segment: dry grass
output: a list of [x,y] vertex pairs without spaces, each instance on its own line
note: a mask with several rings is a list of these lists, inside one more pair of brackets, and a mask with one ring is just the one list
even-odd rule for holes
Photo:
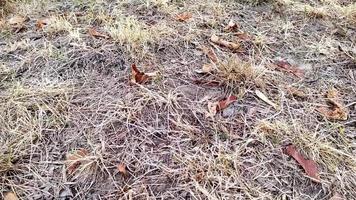
[[[355,120],[356,113],[355,28],[355,4],[327,0],[310,3],[298,0],[248,1],[176,1],[156,0],[92,1],[52,2],[51,1],[14,1],[2,21],[6,23],[0,31],[0,197],[11,191],[23,199],[262,199],[329,199],[336,191],[347,199],[356,199]],[[338,91],[349,117],[346,121],[329,120],[318,113],[316,108],[326,105],[325,92],[334,87]],[[297,162],[282,152],[287,144],[294,144],[305,157],[316,162],[320,171],[321,183],[311,181]],[[159,72],[152,80],[143,85],[130,83],[130,67],[133,62],[144,73]],[[208,104],[225,98],[231,94],[239,99],[213,117],[207,117]],[[305,75],[299,78],[283,70],[275,70],[272,63],[277,60],[284,60],[305,71]],[[213,34],[239,44],[241,48],[233,50],[212,43],[209,39]],[[6,21],[17,13],[30,18],[19,27],[13,27]],[[279,105],[277,110],[256,96],[255,89],[262,91],[270,100]],[[213,49],[219,61],[211,61],[201,50],[202,46]],[[109,37],[105,38],[91,37],[87,31],[90,26]],[[194,72],[208,62],[214,66],[211,72],[203,74]],[[190,12],[193,18],[180,22],[175,16],[183,12]],[[240,25],[235,32],[224,29],[231,19]],[[42,29],[36,29],[36,21],[47,17],[50,22]],[[303,93],[303,97],[290,93],[290,86]],[[118,170],[118,164],[125,164],[125,172]]]

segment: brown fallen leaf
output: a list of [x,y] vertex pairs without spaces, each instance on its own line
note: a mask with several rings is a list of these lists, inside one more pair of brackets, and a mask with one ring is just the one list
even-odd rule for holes
[[217,56],[212,48],[209,48],[205,46],[204,46],[201,48],[203,52],[213,63],[217,63],[219,61]]
[[111,38],[109,36],[99,32],[95,29],[93,28],[88,28],[88,31],[89,35],[90,35],[97,38],[103,38],[107,39]]
[[255,91],[255,92],[257,96],[258,97],[266,103],[270,105],[275,109],[277,110],[280,108],[278,108],[277,104],[276,104],[270,100],[269,99],[267,96],[260,91],[258,90]]
[[42,29],[46,26],[50,24],[51,20],[51,18],[44,18],[37,20],[36,24],[36,28],[38,29]]
[[67,170],[68,174],[73,174],[76,169],[81,165],[81,159],[82,159],[88,155],[88,151],[84,149],[80,149],[70,153],[68,153],[66,157]]
[[233,95],[230,96],[223,100],[215,102],[209,102],[208,105],[209,116],[215,116],[217,113],[218,112],[228,107],[229,105],[237,100],[237,97]]
[[303,168],[308,176],[312,178],[312,182],[313,181],[320,183],[321,180],[320,179],[318,172],[317,163],[316,165],[315,161],[306,159],[297,151],[294,145],[290,145],[286,147],[285,152],[287,154],[295,159]]
[[219,37],[214,34],[213,34],[210,39],[213,43],[217,44],[230,49],[235,50],[236,50],[240,48],[240,44],[238,44],[224,40],[223,39]]
[[226,27],[223,29],[226,31],[236,31],[239,27],[239,25],[232,20],[230,20]]
[[139,71],[136,65],[137,64],[132,64],[131,67],[131,82],[135,83],[142,84],[148,81],[150,77],[144,73]]
[[209,73],[213,71],[213,65],[211,64],[205,64],[203,65],[201,70],[195,70],[196,73],[200,74],[204,74]]
[[304,76],[304,72],[301,68],[300,70],[297,66],[292,66],[289,62],[285,61],[275,61],[274,64],[275,67],[281,71],[282,71],[293,74],[295,76],[299,78],[303,78]]
[[117,165],[117,169],[119,172],[120,173],[125,176],[127,176],[128,173],[126,168],[127,168],[125,164],[121,163]]
[[11,25],[21,25],[29,19],[28,17],[24,17],[17,15],[16,15],[12,17],[8,20],[8,24]]
[[326,99],[329,106],[326,106],[317,108],[317,111],[327,118],[331,120],[347,120],[348,118],[348,113],[346,108],[341,101],[338,91],[334,88],[328,91],[326,95]]
[[4,196],[4,200],[18,200],[18,198],[16,194],[12,192],[7,192]]
[[188,12],[182,12],[184,13],[177,14],[175,17],[176,20],[183,22],[185,22],[191,18],[192,18],[192,14]]

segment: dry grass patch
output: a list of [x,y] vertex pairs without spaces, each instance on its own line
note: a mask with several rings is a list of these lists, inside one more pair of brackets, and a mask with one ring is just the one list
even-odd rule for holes
[[293,125],[286,122],[278,121],[272,122],[261,121],[257,127],[257,133],[265,143],[270,143],[275,146],[280,146],[291,143],[296,145],[309,156],[320,164],[322,163],[327,169],[334,173],[340,168],[346,167],[352,170],[356,170],[356,160],[350,151],[353,145],[351,140],[341,133],[326,135],[316,132],[312,132],[307,130],[302,126],[296,122]]
[[234,88],[242,86],[245,86],[250,87],[255,85],[259,85],[263,83],[262,77],[264,73],[264,68],[261,66],[257,65],[251,61],[244,61],[234,56],[232,56],[225,61],[218,63],[217,69],[218,69],[217,76],[218,74],[219,80],[223,81],[229,88]]
[[61,128],[65,126],[67,119],[67,113],[69,96],[71,89],[63,85],[53,85],[34,87],[30,87],[17,83],[8,88],[0,94],[0,130],[1,134],[0,138],[2,146],[0,152],[1,156],[1,167],[0,171],[4,172],[12,168],[13,164],[24,156],[29,156],[31,148],[31,146],[40,140],[44,133],[60,130]]

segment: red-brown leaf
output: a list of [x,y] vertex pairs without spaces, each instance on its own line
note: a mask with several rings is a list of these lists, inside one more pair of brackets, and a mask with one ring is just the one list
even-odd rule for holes
[[136,65],[137,64],[132,64],[131,67],[132,74],[131,75],[131,81],[135,83],[141,84],[144,83],[148,81],[150,77],[144,73],[139,71]]
[[224,100],[219,101],[218,108],[217,107],[218,111],[219,111],[224,109],[228,107],[229,105],[237,100],[237,97],[232,95],[230,96]]
[[216,115],[216,113],[228,107],[229,105],[237,100],[237,97],[232,95],[227,98],[223,100],[215,102],[209,102],[208,105],[208,110],[209,112],[207,114],[212,117]]
[[304,72],[303,70],[296,67],[297,66],[292,66],[289,62],[285,61],[277,61],[273,64],[281,71],[282,71],[290,73],[299,78],[303,78],[304,76]]
[[317,163],[316,165],[315,161],[306,159],[297,151],[294,145],[290,145],[288,146],[287,146],[285,151],[286,153],[287,154],[295,159],[303,168],[309,177],[311,177],[313,181],[320,183],[320,178],[318,172]]

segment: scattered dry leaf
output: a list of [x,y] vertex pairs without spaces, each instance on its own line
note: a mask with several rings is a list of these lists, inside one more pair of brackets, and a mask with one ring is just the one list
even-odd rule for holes
[[144,73],[139,71],[136,65],[137,64],[132,64],[131,67],[131,81],[134,83],[142,84],[148,81],[150,77],[149,75],[148,77],[148,75]]
[[226,31],[236,31],[239,27],[239,25],[232,20],[230,20],[226,27],[223,29]]
[[17,195],[12,192],[7,192],[4,196],[4,200],[18,200],[18,197],[16,196]]
[[188,12],[185,12],[181,13],[175,16],[175,19],[182,22],[185,22],[191,18],[192,18],[192,14]]
[[347,120],[348,118],[348,113],[346,108],[340,100],[338,91],[334,88],[330,90],[329,90],[326,95],[327,99],[327,104],[328,102],[329,106],[321,107],[317,108],[317,111],[321,113],[322,115],[331,120]]
[[12,17],[8,20],[8,24],[11,25],[20,25],[27,21],[29,19],[26,17],[24,17],[17,15]]
[[210,39],[213,43],[226,47],[230,49],[235,50],[239,49],[240,45],[241,44],[238,44],[224,40],[214,34],[215,35],[212,35]]
[[51,20],[51,18],[44,18],[37,20],[36,24],[36,28],[38,29],[42,29],[46,26],[50,24]]
[[267,96],[260,91],[258,90],[255,91],[255,92],[257,96],[258,97],[265,102],[270,105],[275,109],[278,110],[278,106],[273,102],[270,100],[269,99]]
[[287,146],[285,151],[286,153],[287,154],[295,159],[303,168],[309,177],[311,177],[313,181],[320,183],[320,178],[318,173],[318,169],[316,163],[312,160],[308,160],[303,157],[296,149],[294,145],[291,145]]
[[80,149],[78,150],[77,150],[72,153],[68,153],[66,157],[67,169],[68,174],[73,174],[73,173],[81,164],[81,159],[82,159],[88,155],[88,151],[84,149]]
[[282,71],[290,73],[299,78],[303,78],[304,76],[304,72],[301,68],[300,70],[297,66],[292,66],[289,62],[285,61],[276,61],[274,64],[275,67],[281,71]]
[[127,168],[125,164],[121,163],[119,164],[118,164],[117,168],[119,172],[120,173],[124,175],[125,177],[127,174],[127,169],[125,168]]
[[213,63],[217,63],[218,61],[218,60],[217,56],[212,48],[210,48],[203,46],[202,49],[203,53],[207,55],[207,56]]
[[211,64],[204,64],[201,70],[195,70],[195,72],[200,74],[204,74],[212,72],[213,68],[213,65]]
[[107,39],[111,38],[109,36],[99,32],[95,29],[93,28],[88,28],[88,33],[92,36],[98,38],[103,38]]
[[215,102],[210,102],[208,103],[208,107],[209,115],[211,116],[215,116],[217,112],[218,112],[228,107],[229,105],[237,100],[237,97],[233,95],[232,95],[227,98],[223,100]]

